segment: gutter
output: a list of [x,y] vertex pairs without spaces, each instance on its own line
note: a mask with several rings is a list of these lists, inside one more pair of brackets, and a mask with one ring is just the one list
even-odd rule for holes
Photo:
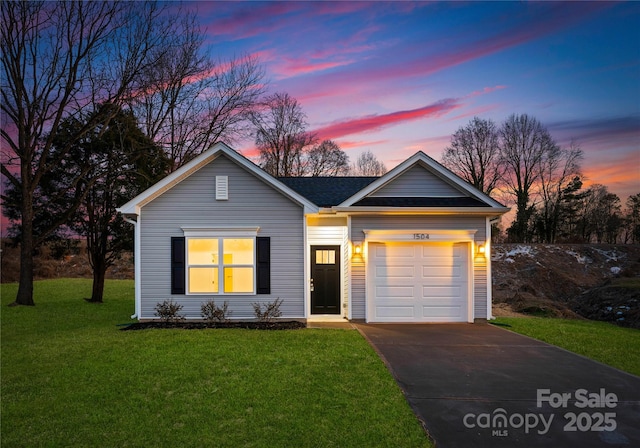
[[375,206],[365,206],[351,207],[338,206],[331,209],[337,212],[346,212],[353,215],[360,214],[369,214],[373,213],[382,214],[420,214],[443,215],[470,215],[499,216],[511,210],[509,208],[477,207],[397,207]]

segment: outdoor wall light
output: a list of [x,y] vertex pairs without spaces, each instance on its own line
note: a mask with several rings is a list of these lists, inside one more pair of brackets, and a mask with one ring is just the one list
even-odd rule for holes
[[354,250],[355,254],[359,255],[360,253],[361,255],[361,245],[357,244],[356,246],[355,244]]
[[483,255],[485,255],[486,251],[486,246],[483,244],[478,244],[477,246],[477,250],[478,254]]

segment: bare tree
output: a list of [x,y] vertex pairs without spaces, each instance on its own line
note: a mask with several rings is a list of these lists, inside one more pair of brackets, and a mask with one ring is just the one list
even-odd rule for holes
[[460,128],[452,135],[450,147],[445,148],[442,158],[443,165],[484,193],[489,194],[496,188],[502,176],[504,170],[499,161],[500,150],[498,143],[499,139],[497,127],[492,120],[486,120],[475,117],[467,125]]
[[379,161],[371,151],[362,152],[355,163],[351,168],[351,174],[358,176],[380,176],[386,173],[387,171],[386,167],[383,162]]
[[325,140],[308,151],[306,155],[306,174],[313,177],[322,176],[337,176],[346,175],[349,171],[349,159],[346,153],[334,142],[330,140]]
[[542,242],[555,243],[564,201],[567,193],[575,193],[572,186],[575,182],[576,177],[580,175],[580,162],[583,157],[583,152],[576,143],[572,142],[569,148],[561,148],[557,146],[548,151],[541,162],[539,185],[541,204],[539,208],[539,218],[541,238]]
[[629,196],[626,202],[625,218],[626,224],[624,243],[636,244],[640,242],[640,193]]
[[141,120],[146,134],[163,146],[172,163],[171,172],[183,165],[216,142],[221,140],[232,143],[241,137],[248,136],[252,130],[249,120],[250,115],[264,91],[263,83],[264,71],[256,57],[247,56],[214,63],[203,48],[204,35],[193,13],[181,13],[180,20],[173,23],[171,33],[172,38],[159,52],[156,64],[148,68],[143,75],[146,83],[146,89],[137,93],[131,102],[131,106]]
[[[33,249],[72,215],[87,193],[78,195],[66,214],[36,236],[33,231],[34,194],[43,176],[66,157],[72,145],[97,126],[110,120],[110,114],[97,114],[69,138],[67,146],[51,157],[54,132],[65,118],[86,116],[97,102],[120,104],[135,90],[143,87],[137,83],[140,71],[153,63],[154,49],[161,43],[163,34],[159,21],[161,10],[153,3],[113,2],[31,2],[5,1],[0,4],[1,11],[2,85],[0,106],[2,122],[1,136],[6,145],[2,155],[1,172],[20,193],[21,257],[20,282],[15,304],[33,305]],[[76,188],[87,173],[81,172],[66,188]]]
[[619,232],[622,228],[622,220],[620,200],[616,194],[609,192],[606,186],[599,184],[594,184],[588,190],[589,195],[584,198],[581,220],[581,228],[583,240],[588,243],[595,239],[596,244],[606,242],[612,244],[616,243]]
[[527,241],[529,237],[528,227],[530,219],[534,211],[534,207],[531,201],[534,186],[539,180],[543,161],[547,154],[556,149],[556,144],[546,128],[536,119],[525,114],[519,115],[514,114],[506,119],[499,131],[500,139],[500,163],[504,166],[505,170],[502,176],[502,181],[507,193],[514,198],[517,207],[515,220],[509,229],[510,238],[514,241],[521,242]]
[[263,169],[275,177],[301,176],[305,174],[304,152],[307,147],[315,143],[316,137],[306,131],[307,125],[306,116],[297,100],[286,93],[276,93],[267,97],[262,104],[262,111],[254,114],[252,120],[256,130],[256,144],[260,152],[260,164]]

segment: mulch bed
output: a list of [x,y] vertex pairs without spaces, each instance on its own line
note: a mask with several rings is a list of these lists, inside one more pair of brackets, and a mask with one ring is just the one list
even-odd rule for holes
[[306,324],[302,322],[296,321],[257,322],[178,322],[164,322],[154,321],[152,322],[137,322],[120,328],[121,331],[155,329],[185,329],[189,330],[200,329],[226,329],[235,328],[264,330],[289,330],[306,328]]

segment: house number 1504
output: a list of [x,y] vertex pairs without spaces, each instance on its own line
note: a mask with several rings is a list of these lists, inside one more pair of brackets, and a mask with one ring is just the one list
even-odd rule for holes
[[429,239],[429,234],[421,233],[414,233],[413,235],[413,239],[416,240],[424,240]]

